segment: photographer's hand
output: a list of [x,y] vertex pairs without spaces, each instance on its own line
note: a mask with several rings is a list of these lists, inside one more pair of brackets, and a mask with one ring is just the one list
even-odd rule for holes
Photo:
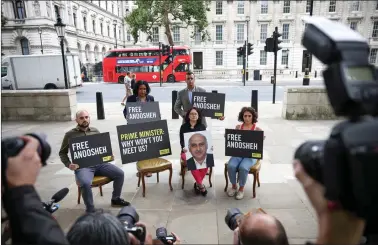
[[27,136],[20,137],[25,141],[26,145],[17,156],[8,158],[8,164],[6,172],[6,176],[9,188],[27,185],[34,185],[36,181],[39,171],[42,166],[41,160],[37,151],[39,144],[38,140],[33,137]]
[[364,228],[365,222],[359,218],[347,211],[342,209],[334,210],[332,211],[328,206],[328,202],[324,196],[324,187],[308,175],[303,168],[302,164],[298,161],[294,161],[294,171],[296,177],[302,185],[308,197],[318,216],[318,238],[316,244],[359,244]]
[[233,245],[239,245],[239,227],[237,227],[233,232]]
[[[150,245],[154,244],[153,243],[152,235],[147,231],[145,223],[139,222],[134,225],[138,226],[143,227],[146,229],[146,235],[145,240],[143,244]],[[141,243],[133,234],[129,233],[130,243],[130,244],[135,245],[140,245]]]

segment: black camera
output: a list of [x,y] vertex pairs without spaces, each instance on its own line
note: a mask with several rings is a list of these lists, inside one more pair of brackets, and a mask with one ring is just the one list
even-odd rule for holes
[[[8,138],[2,139],[1,144],[1,148],[2,150],[1,155],[2,161],[1,166],[2,164],[2,171],[3,183],[6,187],[6,177],[5,173],[7,168],[8,158],[17,156],[19,154],[26,144],[24,140],[22,138],[18,137],[12,137]],[[32,134],[26,134],[26,136],[31,136],[35,138],[39,141],[40,145],[37,150],[38,153],[41,159],[42,165],[45,166],[46,162],[49,157],[51,153],[51,148],[49,144],[46,140],[46,135],[42,134],[30,133]]]
[[244,215],[238,208],[231,208],[227,210],[227,213],[225,217],[225,222],[227,225],[231,230],[235,230],[238,226],[240,222],[240,221]]
[[344,209],[348,210],[367,221],[367,227],[373,229],[378,228],[378,180],[377,176],[378,170],[378,119],[374,116],[378,115],[378,80],[374,66],[369,64],[369,45],[364,37],[342,24],[320,17],[311,17],[307,19],[308,24],[301,42],[316,58],[328,66],[323,73],[324,81],[330,103],[336,115],[347,117],[345,121],[338,123],[332,130],[327,140],[308,141],[302,144],[295,152],[294,158],[300,160],[306,172],[325,187],[325,196],[328,200],[339,202]]
[[165,227],[161,227],[156,229],[156,238],[162,242],[162,243],[167,245],[171,243],[168,243],[170,240],[172,245],[175,241],[176,243],[176,237],[173,235],[168,236],[167,231]]
[[137,226],[135,225],[139,220],[139,216],[134,207],[130,206],[126,206],[122,208],[117,216],[118,220],[123,224],[126,231],[134,235],[140,242],[144,242],[146,237],[146,228],[141,226]]

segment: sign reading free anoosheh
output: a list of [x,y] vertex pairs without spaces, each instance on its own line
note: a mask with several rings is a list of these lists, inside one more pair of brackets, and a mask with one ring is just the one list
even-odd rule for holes
[[226,129],[225,135],[226,139],[225,146],[225,156],[243,157],[248,158],[263,159],[263,150],[264,132],[262,131],[250,130],[246,130]]
[[225,98],[225,94],[219,93],[196,92],[193,92],[192,98],[193,106],[201,110],[201,112],[202,116],[207,117],[211,117],[215,118],[224,116]]
[[171,152],[171,148],[168,128],[166,120],[156,121],[143,123],[123,125],[117,126],[117,132],[121,156],[123,164],[144,160],[155,158],[172,154]]
[[129,124],[144,123],[144,122],[157,121],[161,119],[160,111],[159,106],[159,102],[150,102],[146,103],[142,102],[127,102],[126,106],[127,114],[127,123]]
[[84,168],[112,161],[112,156],[113,156],[110,137],[110,135],[107,131],[106,133],[102,133],[91,135],[76,137],[69,139],[69,148],[71,156],[71,160],[74,164],[78,164],[80,168]]

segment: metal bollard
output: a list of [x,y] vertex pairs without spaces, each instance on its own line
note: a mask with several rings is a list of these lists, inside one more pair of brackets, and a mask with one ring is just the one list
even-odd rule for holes
[[314,78],[318,77],[317,76],[317,71],[315,71]]
[[97,113],[97,118],[98,120],[102,120],[105,119],[105,115],[104,108],[102,92],[96,92],[96,97]]
[[179,119],[179,115],[174,111],[174,106],[178,96],[178,92],[177,90],[173,90],[172,93],[172,119]]
[[295,76],[295,78],[298,78],[298,71],[296,71]]
[[252,90],[251,97],[251,107],[255,109],[257,113],[258,111],[258,90]]
[[309,69],[307,68],[305,68],[305,74],[303,78],[303,86],[308,86],[310,83]]

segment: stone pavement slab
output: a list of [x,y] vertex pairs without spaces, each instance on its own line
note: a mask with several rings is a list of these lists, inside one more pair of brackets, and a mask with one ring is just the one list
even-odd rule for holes
[[[162,118],[167,119],[173,155],[165,157],[172,162],[174,171],[172,181],[174,191],[170,191],[168,185],[168,171],[160,173],[160,183],[156,183],[156,175],[146,179],[146,197],[142,198],[142,191],[137,186],[136,168],[134,163],[122,165],[118,148],[118,141],[116,137],[116,126],[125,123],[122,112],[123,107],[118,103],[105,103],[106,120],[96,120],[96,104],[78,104],[78,109],[87,109],[91,115],[91,125],[97,128],[102,132],[110,132],[115,156],[114,164],[120,167],[125,173],[125,178],[122,196],[136,207],[142,221],[148,224],[148,228],[154,234],[157,227],[164,226],[180,235],[184,243],[199,244],[230,244],[232,240],[232,233],[226,225],[224,219],[227,208],[238,207],[244,212],[262,207],[266,212],[277,217],[284,225],[292,243],[303,243],[307,240],[312,240],[316,237],[317,227],[314,212],[301,187],[294,178],[291,163],[295,149],[304,141],[310,139],[325,139],[336,121],[287,121],[280,118],[282,106],[279,102],[274,105],[268,102],[259,102],[259,126],[264,130],[266,137],[264,144],[264,157],[260,174],[261,187],[257,187],[257,197],[252,199],[252,188],[253,176],[249,176],[245,190],[245,198],[239,201],[228,197],[224,191],[225,181],[223,173],[225,163],[229,158],[224,155],[224,128],[234,128],[237,123],[237,118],[240,108],[250,104],[238,102],[226,102],[225,121],[209,120],[209,129],[212,133],[214,149],[215,163],[212,179],[213,187],[209,188],[208,175],[204,181],[209,193],[207,197],[195,196],[193,192],[193,177],[187,172],[184,190],[181,189],[181,184],[179,156],[180,151],[179,140],[179,129],[181,125],[181,119],[171,120],[171,103],[160,103]],[[36,185],[37,190],[43,200],[47,200],[58,190],[65,187],[70,188],[70,193],[61,203],[61,209],[56,213],[57,219],[66,232],[77,217],[84,213],[84,203],[77,204],[77,198],[78,192],[73,173],[61,163],[58,154],[61,142],[65,132],[75,126],[75,122],[2,122],[2,137],[14,136],[30,132],[45,132],[53,150],[47,165],[42,169]],[[93,189],[95,203],[97,207],[106,209],[116,215],[120,209],[110,208],[110,200],[112,189],[111,183],[103,187],[104,194],[101,198],[98,187]]]

